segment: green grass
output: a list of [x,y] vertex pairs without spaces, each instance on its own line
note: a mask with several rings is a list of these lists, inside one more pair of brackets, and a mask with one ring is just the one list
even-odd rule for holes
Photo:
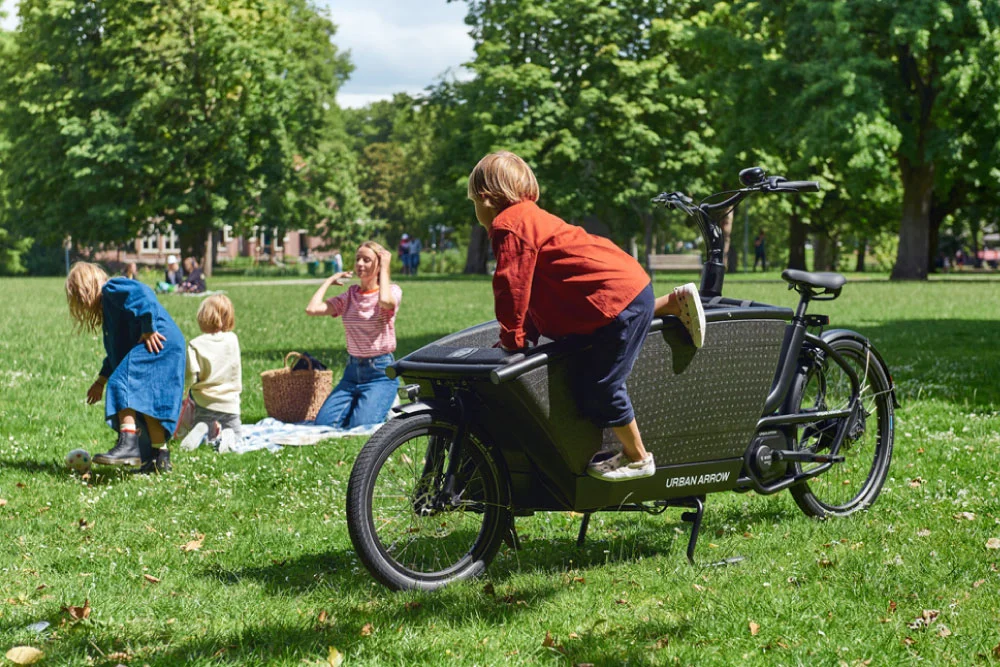
[[[50,665],[290,665],[321,664],[331,645],[346,655],[345,665],[474,664],[810,664],[990,664],[1000,640],[1000,551],[987,549],[987,540],[1000,537],[1000,378],[1000,281],[895,284],[879,281],[848,285],[840,299],[813,309],[871,337],[891,366],[903,406],[897,413],[895,457],[882,497],[870,510],[848,519],[819,522],[804,518],[787,493],[769,497],[729,494],[710,495],[697,557],[704,563],[742,554],[745,562],[728,568],[690,567],[683,556],[688,532],[674,509],[661,516],[596,514],[584,549],[573,546],[580,518],[564,512],[517,520],[524,548],[516,554],[504,547],[485,578],[428,594],[393,594],[373,583],[351,550],[343,514],[348,473],[362,439],[332,441],[316,446],[237,455],[174,452],[176,472],[153,478],[103,473],[86,482],[63,469],[62,458],[74,446],[101,452],[113,443],[98,406],[85,406],[84,395],[102,360],[100,338],[72,333],[59,279],[4,279],[0,312],[0,499],[0,653],[21,644],[42,648]],[[264,417],[259,372],[276,367],[289,349],[305,350],[340,367],[345,359],[343,329],[336,321],[307,318],[303,313],[313,285],[245,284],[226,278],[244,354],[244,422]],[[404,298],[396,327],[402,353],[457,329],[493,316],[488,280],[403,280]],[[732,280],[730,295],[793,306],[783,284],[745,277]],[[186,335],[195,335],[197,299],[173,295],[162,299]],[[88,600],[90,618],[74,622],[65,608]],[[927,609],[939,613],[928,629],[909,628]],[[658,294],[684,276],[659,275]],[[39,635],[26,627],[42,619],[52,625]],[[180,546],[200,538],[201,549],[185,552]]]

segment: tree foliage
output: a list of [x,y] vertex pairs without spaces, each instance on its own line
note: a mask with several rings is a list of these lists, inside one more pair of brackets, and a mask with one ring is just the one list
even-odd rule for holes
[[129,0],[106,3],[74,3],[57,0],[22,0],[13,56],[3,64],[3,95],[18,103],[7,105],[0,120],[12,142],[2,161],[13,224],[52,241],[70,233],[79,242],[123,242],[136,237],[152,223],[177,226],[188,246],[227,223],[244,232],[259,224],[283,228],[343,225],[363,211],[353,183],[351,154],[341,140],[338,161],[318,149],[337,147],[335,92],[351,69],[345,56],[330,43],[335,27],[303,0],[181,0],[169,3]]

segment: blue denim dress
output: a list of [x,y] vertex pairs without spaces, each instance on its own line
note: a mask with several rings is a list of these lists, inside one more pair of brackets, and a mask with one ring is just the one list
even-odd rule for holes
[[[125,278],[113,278],[106,283],[102,290],[103,320],[103,340],[106,353],[100,375],[108,378],[105,399],[105,417],[110,427],[119,430],[118,412],[127,409],[155,418],[161,423],[169,437],[175,430],[183,396],[186,358],[186,342],[181,332],[149,287],[137,281]],[[141,334],[157,332],[166,337],[161,352],[151,354],[140,340]]]

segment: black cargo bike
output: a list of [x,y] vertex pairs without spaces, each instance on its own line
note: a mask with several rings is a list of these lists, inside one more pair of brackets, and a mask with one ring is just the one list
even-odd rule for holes
[[813,517],[844,516],[869,506],[878,496],[888,472],[893,446],[893,416],[897,403],[890,373],[881,356],[863,335],[844,329],[827,329],[828,317],[806,312],[810,302],[836,299],[846,280],[839,274],[787,270],[781,275],[800,296],[795,309],[723,297],[723,239],[717,221],[751,194],[818,192],[818,183],[766,176],[761,168],[740,172],[741,189],[716,194],[697,205],[681,193],[662,193],[653,201],[693,216],[707,244],[700,289],[707,321],[705,346],[696,351],[678,319],[654,319],[628,385],[646,448],[654,453],[658,469],[653,477],[617,483],[595,480],[584,471],[597,449],[617,443],[610,429],[602,431],[579,413],[568,383],[579,345],[572,340],[548,341],[516,354],[493,348],[499,330],[495,320],[441,338],[396,361],[388,372],[407,383],[399,392],[410,400],[365,444],[353,466],[347,494],[347,520],[353,547],[376,580],[393,589],[431,589],[484,572],[503,541],[517,546],[514,518],[544,511],[576,511],[584,515],[577,541],[582,545],[593,511],[662,511],[670,507],[685,508],[682,519],[693,524],[686,554],[692,562],[707,493],[748,490],[767,495],[788,489],[801,510]]

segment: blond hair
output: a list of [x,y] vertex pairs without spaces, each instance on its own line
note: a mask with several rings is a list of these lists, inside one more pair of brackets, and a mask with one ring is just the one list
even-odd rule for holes
[[229,332],[233,330],[235,325],[235,315],[233,306],[229,298],[224,295],[212,295],[201,303],[197,312],[197,319],[200,329],[205,333]]
[[95,332],[102,327],[103,319],[102,290],[108,279],[107,275],[98,265],[86,262],[75,262],[68,273],[65,285],[66,295],[71,317],[75,320],[78,331],[88,331]]
[[528,164],[516,154],[506,151],[499,151],[484,156],[471,172],[468,182],[468,195],[470,199],[477,199],[499,212],[512,205],[524,201],[537,201],[539,197],[539,188],[536,178]]
[[[362,243],[358,248],[367,248],[372,250],[376,256],[376,266],[377,284],[381,285],[381,253],[387,250],[380,244],[378,242],[369,240]],[[387,266],[387,271],[389,270]]]

